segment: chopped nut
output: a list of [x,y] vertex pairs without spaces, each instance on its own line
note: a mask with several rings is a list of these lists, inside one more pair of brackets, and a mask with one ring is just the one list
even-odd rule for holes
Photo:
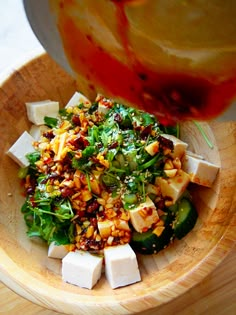
[[77,224],[76,225],[76,231],[77,235],[80,235],[82,232],[81,226]]
[[171,207],[169,206],[173,205],[173,201],[171,200],[165,200],[165,206],[167,207]]
[[101,188],[98,181],[97,181],[95,177],[91,177],[90,180],[90,184],[92,192],[97,195],[100,195],[101,191]]
[[77,174],[77,170],[74,175],[74,178],[73,178],[75,186],[76,186],[76,188],[80,189],[81,187],[81,182],[79,176]]
[[114,238],[113,236],[109,236],[107,242],[108,245],[112,245]]
[[181,160],[177,157],[173,160],[173,164],[176,169],[181,169],[182,165]]
[[109,203],[108,202],[105,206],[106,209],[110,209],[113,208],[113,204]]
[[174,167],[173,163],[171,159],[167,159],[164,166],[164,170],[172,170]]
[[171,178],[175,177],[177,173],[177,169],[167,169],[169,170],[164,170],[166,176]]
[[81,235],[76,235],[75,237],[75,241],[78,243],[80,241],[81,237]]
[[104,190],[105,191],[102,191],[101,195],[102,199],[107,200],[109,197],[109,193],[108,192]]
[[81,200],[83,201],[87,201],[91,199],[92,199],[92,193],[88,190],[81,190]]
[[88,226],[86,233],[86,237],[89,238],[92,236],[93,236],[94,232],[94,228],[91,224],[90,226]]
[[97,198],[97,202],[101,205],[105,206],[106,202],[103,198]]

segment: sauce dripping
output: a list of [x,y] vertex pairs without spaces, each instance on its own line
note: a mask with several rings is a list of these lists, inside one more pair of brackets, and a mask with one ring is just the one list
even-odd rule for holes
[[228,78],[221,82],[216,78],[202,74],[176,71],[152,69],[137,58],[129,39],[129,21],[126,14],[126,5],[130,3],[143,2],[140,0],[110,0],[115,7],[116,13],[116,21],[117,33],[125,53],[126,64],[114,56],[116,55],[111,54],[97,43],[89,32],[85,32],[77,26],[75,19],[65,9],[76,4],[74,0],[61,0],[58,15],[58,27],[63,43],[66,54],[73,70],[87,79],[90,83],[90,88],[94,90],[100,87],[110,95],[115,98],[122,99],[136,107],[147,111],[156,115],[163,124],[172,124],[178,121],[182,121],[191,119],[200,120],[209,120],[218,116],[229,106],[235,95],[236,87],[236,76]]

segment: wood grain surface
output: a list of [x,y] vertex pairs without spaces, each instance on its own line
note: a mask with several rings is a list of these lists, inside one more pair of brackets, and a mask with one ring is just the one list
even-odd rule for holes
[[[164,315],[206,315],[232,315],[236,314],[236,274],[235,270],[236,258],[236,246],[216,269],[199,284],[181,296],[153,311],[138,313],[141,315],[153,315],[157,314]],[[26,300],[15,293],[1,283],[0,286],[0,314],[5,315],[14,315],[23,311],[25,315],[62,315],[63,313],[55,312],[39,306],[31,302]]]
[[[190,143],[190,148],[221,167],[219,174],[212,188],[206,189],[195,187],[193,191],[193,197],[199,214],[199,218],[194,230],[181,241],[177,241],[157,255],[146,256],[138,255],[138,259],[142,277],[142,282],[112,291],[104,276],[93,290],[86,290],[62,282],[60,272],[61,262],[47,257],[47,245],[41,242],[33,242],[25,236],[26,228],[19,209],[24,199],[17,181],[17,166],[4,154],[1,154],[1,163],[0,174],[1,182],[0,199],[0,278],[3,283],[20,295],[31,301],[27,301],[10,292],[5,286],[1,285],[0,314],[14,314],[20,312],[27,314],[54,314],[41,306],[64,313],[89,315],[94,314],[106,315],[119,314],[136,314],[140,313],[144,315],[161,314],[235,314],[235,266],[236,215],[235,211],[236,201],[236,122],[223,123],[213,122],[209,124],[201,123],[203,129],[214,145],[213,149],[209,148],[192,123],[182,124],[182,138]],[[22,66],[13,70],[11,76],[0,85],[0,104],[1,108],[0,125],[0,151],[4,153],[23,131],[29,129],[30,125],[26,117],[25,102],[46,99],[58,100],[63,106],[80,86],[57,66],[45,53]]]

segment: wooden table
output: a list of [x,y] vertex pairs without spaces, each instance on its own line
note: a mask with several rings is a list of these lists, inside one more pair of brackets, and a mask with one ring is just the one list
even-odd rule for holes
[[[232,315],[236,314],[236,245],[226,258],[206,279],[186,293],[169,303],[160,307],[154,311],[142,313],[142,315],[150,315],[154,314],[169,315],[173,314],[178,315],[200,315],[204,314],[211,315]],[[18,314],[21,312],[25,315],[57,315],[61,314],[34,304],[17,295],[1,283],[0,284],[0,315],[13,315]]]

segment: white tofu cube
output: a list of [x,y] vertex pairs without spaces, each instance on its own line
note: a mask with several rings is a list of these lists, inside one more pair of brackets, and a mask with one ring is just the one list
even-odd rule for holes
[[114,227],[115,228],[121,230],[130,231],[130,228],[128,222],[124,220],[120,219],[111,220],[105,219],[107,220],[99,221],[98,222],[98,228],[100,236],[104,239],[107,239],[110,235],[111,237],[112,230],[113,225]]
[[188,155],[202,160],[205,158],[203,156],[188,150],[186,150],[186,155]]
[[197,184],[208,187],[211,187],[216,177],[219,170],[219,167],[207,161],[194,157],[195,156],[186,155],[185,159],[184,159],[182,167],[185,172],[189,174],[190,178],[190,181]]
[[172,141],[174,146],[174,150],[173,151],[170,155],[171,156],[174,158],[177,157],[181,159],[185,153],[188,146],[188,144],[182,141],[176,137],[172,135],[166,134],[161,134],[161,136]]
[[175,204],[177,200],[186,189],[190,181],[190,177],[187,173],[182,170],[179,170],[176,176],[171,178],[156,177],[155,184],[159,186],[161,190],[162,195],[165,197],[170,197]]
[[61,259],[65,257],[67,255],[68,251],[67,246],[65,245],[58,245],[54,242],[53,242],[51,243],[50,244],[48,250],[48,257],[53,258]]
[[62,260],[62,277],[63,281],[85,288],[90,289],[97,283],[101,276],[102,269],[103,257],[95,255],[93,255],[88,252],[78,250],[74,252],[69,252]]
[[20,167],[27,167],[29,164],[29,162],[27,158],[26,159],[26,154],[31,153],[35,151],[35,148],[33,147],[33,143],[35,140],[26,130],[10,148],[7,152],[8,156],[12,158]]
[[44,123],[44,117],[47,116],[56,118],[58,116],[59,106],[59,102],[58,102],[47,100],[43,101],[33,102],[27,102],[26,105],[28,119],[34,124],[37,125],[43,125]]
[[29,132],[32,137],[37,141],[40,139],[44,132],[50,129],[48,126],[44,125],[32,125]]
[[125,244],[127,245],[123,245],[108,247],[104,249],[105,265],[105,275],[112,289],[128,285],[140,281],[141,279],[136,256],[129,244]]
[[113,221],[109,220],[105,220],[103,221],[98,221],[98,227],[99,233],[102,238],[108,238],[111,234],[111,229],[114,224]]
[[158,222],[159,218],[155,205],[149,197],[147,197],[145,202],[144,202],[140,204],[135,208],[129,211],[130,215],[130,219],[133,226],[136,231],[141,233],[150,228],[151,228],[152,224]]
[[105,105],[106,104],[98,103],[98,112],[103,115],[107,115],[106,114],[110,109],[111,108]]
[[79,105],[82,103],[86,105],[91,105],[91,103],[89,99],[82,94],[78,92],[75,92],[65,107],[65,108],[78,106]]

